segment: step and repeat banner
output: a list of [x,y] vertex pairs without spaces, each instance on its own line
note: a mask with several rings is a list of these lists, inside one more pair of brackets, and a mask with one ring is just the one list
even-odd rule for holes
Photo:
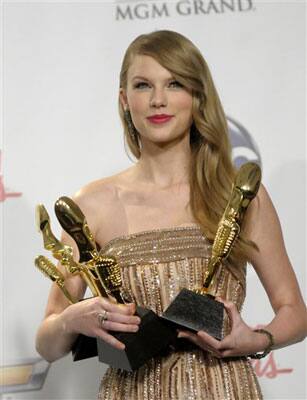
[[[117,110],[119,71],[125,49],[137,35],[159,29],[171,29],[186,35],[199,47],[209,65],[227,115],[231,134],[234,161],[238,164],[248,160],[260,160],[263,170],[263,181],[271,196],[280,217],[287,249],[303,292],[305,292],[305,172],[306,165],[305,140],[305,3],[301,1],[219,0],[111,0],[107,1],[30,1],[3,1],[1,6],[2,38],[1,105],[2,117],[0,149],[1,285],[1,393],[2,399],[96,399],[100,380],[107,367],[94,359],[73,363],[70,355],[50,365],[39,357],[34,346],[35,333],[44,313],[50,282],[35,269],[33,261],[37,254],[43,253],[42,240],[35,226],[35,205],[42,202],[50,212],[54,233],[59,236],[60,229],[53,212],[53,203],[61,195],[71,195],[87,182],[116,173],[132,164],[125,152],[122,131]],[[306,373],[304,342],[273,352],[264,359],[253,363],[266,399],[306,399],[305,381]],[[251,326],[268,323],[274,316],[268,300],[255,273],[249,267],[246,303],[243,312],[244,317]]]

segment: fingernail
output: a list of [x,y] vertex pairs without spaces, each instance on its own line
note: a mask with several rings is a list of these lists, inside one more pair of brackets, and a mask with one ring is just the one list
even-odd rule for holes
[[135,332],[137,332],[139,329],[138,325],[137,327],[136,325],[133,330]]

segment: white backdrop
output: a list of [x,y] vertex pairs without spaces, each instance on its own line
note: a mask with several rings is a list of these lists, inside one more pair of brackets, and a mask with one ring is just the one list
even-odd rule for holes
[[[149,0],[85,2],[6,1],[1,5],[2,37],[2,118],[0,150],[1,258],[2,298],[1,365],[21,364],[38,356],[34,347],[35,332],[43,315],[50,283],[33,266],[33,257],[43,252],[41,239],[34,225],[34,208],[37,203],[44,203],[51,215],[54,233],[59,234],[60,230],[52,210],[54,202],[60,195],[71,195],[87,182],[116,172],[131,164],[124,151],[122,133],[117,110],[118,76],[123,54],[129,43],[139,34],[162,28],[175,30],[189,37],[200,49],[208,62],[227,115],[239,122],[250,132],[261,153],[263,168],[263,181],[271,195],[280,217],[287,247],[301,287],[305,291],[305,178],[306,159],[305,145],[305,5],[303,1],[224,0],[224,9],[220,0],[182,0],[168,2]],[[106,367],[93,359],[76,363],[68,356],[51,366],[43,388],[39,391],[2,394],[3,399],[95,399],[100,378]],[[271,356],[255,366],[266,399],[306,399],[305,345],[301,343],[273,352]],[[273,315],[267,298],[254,272],[250,269],[244,317],[253,326],[269,322]]]

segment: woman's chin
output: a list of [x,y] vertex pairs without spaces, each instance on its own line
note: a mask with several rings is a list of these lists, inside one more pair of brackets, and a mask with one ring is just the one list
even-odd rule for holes
[[[180,142],[184,142],[187,135],[189,138],[189,134],[188,134],[182,133],[184,134],[178,134],[174,135],[170,134],[153,135],[144,137],[141,136],[141,143],[143,148],[147,146],[148,145],[150,146],[155,145],[157,146],[164,147],[168,145],[174,145],[179,143]],[[189,140],[187,140],[187,143],[189,143]]]

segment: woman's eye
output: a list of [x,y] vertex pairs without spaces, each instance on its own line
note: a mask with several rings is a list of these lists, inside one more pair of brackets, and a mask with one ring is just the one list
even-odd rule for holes
[[177,88],[182,88],[183,86],[181,83],[175,80],[174,80],[170,82],[169,85],[170,87]]
[[149,85],[147,82],[137,82],[134,86],[134,88],[139,89],[147,88]]

